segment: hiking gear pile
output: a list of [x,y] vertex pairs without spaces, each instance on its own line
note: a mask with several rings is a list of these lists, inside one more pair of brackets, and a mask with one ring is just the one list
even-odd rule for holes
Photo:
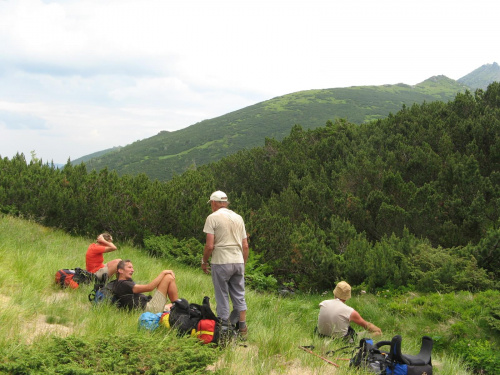
[[[238,324],[232,324],[228,322],[224,322],[215,315],[210,306],[209,297],[205,296],[201,305],[189,302],[183,298],[173,302],[171,310],[158,313],[145,312],[140,315],[138,322],[139,329],[143,329],[152,331],[160,328],[175,329],[179,336],[188,335],[196,337],[205,344],[212,344],[222,346],[226,345],[239,336]],[[56,272],[55,283],[63,288],[78,289],[80,284],[90,284],[93,280],[94,286],[88,296],[89,301],[96,305],[107,303],[114,304],[117,300],[112,290],[117,280],[108,281],[106,273],[100,280],[94,274],[80,268],[73,269],[61,269]],[[247,331],[246,327],[241,332],[243,337]]]
[[[396,334],[391,341],[381,341],[374,344],[372,339],[361,339],[360,344],[355,355],[350,359],[350,366],[362,368],[372,373],[379,375],[432,375],[432,366],[431,355],[433,343],[433,339],[427,336],[423,336],[420,352],[416,355],[412,355],[402,354],[401,349],[402,337]],[[384,346],[389,346],[389,352],[380,349]]]
[[62,288],[68,288],[77,289],[80,284],[89,284],[96,279],[95,278],[94,274],[80,268],[75,268],[73,269],[61,269],[56,272],[55,277],[55,283]]
[[160,327],[171,328],[175,329],[179,336],[185,336],[189,335],[197,338],[205,344],[212,344],[222,346],[226,345],[237,337],[238,332],[233,324],[226,324],[216,317],[210,306],[210,298],[204,296],[202,305],[194,303],[190,303],[186,300],[181,298],[174,302],[170,310],[155,314],[148,312],[142,313],[139,317],[139,329],[143,329],[153,331]]
[[198,338],[206,344],[212,343],[216,345],[225,345],[228,338],[229,330],[229,326],[223,325],[220,319],[216,317],[211,309],[209,301],[209,297],[205,296],[201,305],[189,302],[184,299],[180,299],[174,302],[169,313],[169,326],[176,330],[179,335],[190,335]]
[[225,346],[238,336],[238,332],[235,326],[227,322],[223,322],[215,315],[211,309],[209,301],[209,297],[205,296],[201,305],[189,302],[185,299],[181,299],[174,301],[170,310],[155,314],[149,312],[145,312],[140,315],[138,324],[140,329],[153,330],[163,327],[175,329],[177,334],[181,336],[189,335],[197,338],[205,344],[212,344],[221,346]]

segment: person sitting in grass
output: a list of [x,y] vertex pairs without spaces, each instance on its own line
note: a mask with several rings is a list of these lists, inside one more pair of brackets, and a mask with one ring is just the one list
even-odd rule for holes
[[86,255],[86,270],[92,273],[100,280],[105,280],[115,274],[117,265],[121,259],[115,259],[110,261],[105,264],[103,254],[117,250],[117,248],[113,243],[113,238],[109,233],[105,232],[98,236],[96,242],[91,244],[88,248]]
[[382,335],[381,329],[371,323],[364,320],[358,312],[344,303],[351,297],[351,287],[346,281],[341,281],[336,286],[333,292],[335,299],[322,301],[319,305],[320,309],[317,327],[317,333],[321,336],[329,337],[346,338],[353,337],[355,333],[354,329],[350,325],[351,321],[364,328],[370,331],[375,335]]
[[[162,270],[159,275],[148,284],[137,284],[133,281],[132,276],[134,272],[133,263],[129,260],[121,260],[117,266],[117,280],[113,287],[113,293],[117,302],[116,303],[119,308],[134,309],[138,309],[153,313],[157,313],[169,310],[170,304],[166,306],[167,298],[172,302],[178,301],[178,291],[175,280],[175,273],[171,270]],[[150,292],[155,290],[154,296],[148,296],[142,293]]]

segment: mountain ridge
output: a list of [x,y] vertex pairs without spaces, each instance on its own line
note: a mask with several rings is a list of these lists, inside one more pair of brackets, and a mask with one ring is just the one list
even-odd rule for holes
[[[383,118],[400,110],[403,105],[410,106],[415,103],[419,104],[432,101],[448,101],[453,99],[457,93],[469,90],[469,86],[439,74],[413,86],[402,83],[392,85],[370,86],[354,86],[343,88],[305,90],[280,96],[242,108],[212,119],[205,120],[176,131],[162,131],[155,135],[93,158],[84,157],[74,160],[72,164],[86,163],[87,170],[107,168],[114,170],[120,175],[128,174],[133,175],[144,173],[153,179],[168,180],[174,176],[201,165],[210,163],[243,149],[262,146],[266,138],[283,139],[294,125],[298,124],[307,130],[325,125],[327,121],[343,118],[358,124]],[[473,72],[464,77],[474,77]],[[484,68],[479,72],[484,75]]]
[[486,64],[476,69],[472,72],[461,78],[456,81],[463,84],[464,84],[474,89],[480,89],[485,90],[490,83],[494,81],[500,81],[500,66],[495,62],[491,64]]

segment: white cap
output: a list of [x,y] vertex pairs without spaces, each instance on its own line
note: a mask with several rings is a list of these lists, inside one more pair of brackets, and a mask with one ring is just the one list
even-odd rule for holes
[[210,201],[228,202],[228,200],[227,196],[224,192],[220,191],[216,191],[210,196],[210,200],[206,203],[210,203]]

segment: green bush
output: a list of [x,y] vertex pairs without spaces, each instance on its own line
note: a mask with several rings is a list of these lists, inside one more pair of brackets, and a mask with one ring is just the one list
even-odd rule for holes
[[477,373],[495,375],[500,373],[500,353],[497,348],[489,340],[461,340],[456,343],[452,347],[456,354],[461,356],[468,365]]
[[[150,236],[144,240],[145,248],[150,255],[170,259],[174,259],[179,262],[190,266],[199,267],[203,253],[204,247],[199,241],[193,238],[186,240],[178,240],[169,234],[162,236]],[[245,269],[245,279],[247,286],[257,291],[276,291],[278,283],[272,274],[272,270],[270,266],[262,261],[262,254],[256,254],[250,250],[248,260]]]
[[166,235],[162,236],[151,236],[145,239],[144,242],[145,249],[152,255],[158,257],[163,257],[169,259],[174,259],[181,263],[192,266],[199,266],[200,264],[204,246],[197,240],[193,238],[180,240],[177,239],[171,235]]
[[216,357],[217,353],[212,347],[202,345],[198,340],[176,340],[170,335],[166,344],[164,335],[139,332],[122,336],[114,335],[109,337],[96,339],[71,336],[64,338],[52,337],[39,345],[22,345],[12,352],[2,352],[2,361],[0,365],[0,372],[15,374],[71,374],[86,375],[115,373],[124,374],[200,374]]
[[276,291],[277,289],[278,283],[275,277],[271,273],[272,271],[269,265],[262,261],[262,254],[256,254],[252,251],[250,251],[246,266],[245,267],[245,281],[246,285],[254,290],[259,291]]

